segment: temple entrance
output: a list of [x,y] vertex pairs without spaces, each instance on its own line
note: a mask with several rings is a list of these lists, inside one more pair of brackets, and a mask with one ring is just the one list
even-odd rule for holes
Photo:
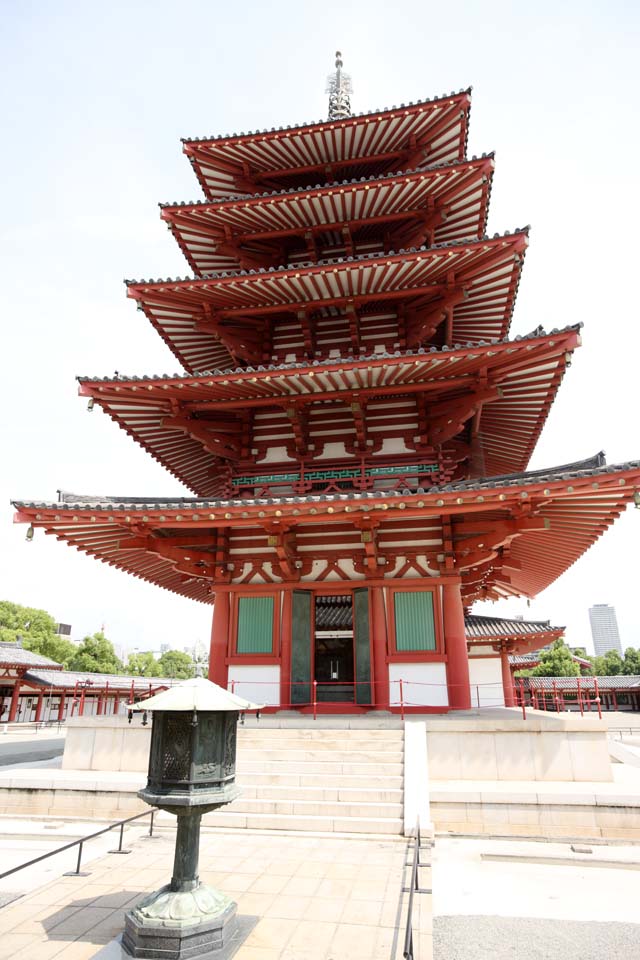
[[317,685],[317,702],[338,702],[353,703],[355,699],[354,690],[355,664],[354,659],[353,600],[351,594],[334,596],[316,596],[314,602],[314,675]]
[[318,594],[309,590],[294,590],[292,600],[291,663],[291,704],[308,707],[313,703],[314,691],[318,703],[342,703],[365,707],[372,705],[369,599],[369,590],[365,587],[356,587],[347,594]]

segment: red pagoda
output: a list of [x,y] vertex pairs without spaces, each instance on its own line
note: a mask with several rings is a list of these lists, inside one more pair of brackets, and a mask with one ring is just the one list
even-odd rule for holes
[[640,488],[640,464],[606,465],[603,455],[547,470],[525,471],[574,349],[580,344],[579,325],[508,338],[529,230],[486,235],[494,156],[466,157],[471,90],[359,115],[351,114],[348,83],[339,54],[331,81],[329,120],[284,128],[185,140],[183,147],[206,197],[199,202],[162,205],[162,214],[190,265],[191,277],[128,282],[128,291],[183,367],[181,375],[80,378],[80,393],[102,409],[194,494],[193,498],[115,498],[62,494],[57,503],[16,502],[17,520],[39,527],[108,564],[195,600],[213,604],[210,678],[272,707],[366,710],[408,704],[421,711],[469,708],[472,688],[499,687],[498,703],[514,704],[508,655],[527,652],[548,642],[548,631],[500,625],[465,628],[465,612],[476,600],[535,595],[555,580],[604,532]]

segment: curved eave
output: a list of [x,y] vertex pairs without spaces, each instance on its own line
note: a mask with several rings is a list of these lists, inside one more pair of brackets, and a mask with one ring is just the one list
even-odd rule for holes
[[[251,240],[276,244],[289,237],[304,237],[305,232],[312,230],[315,236],[325,229],[324,245],[340,246],[340,231],[344,226],[355,232],[370,228],[397,230],[429,212],[433,221],[436,243],[454,243],[484,235],[494,166],[493,156],[489,155],[478,159],[416,171],[409,171],[361,181],[341,181],[319,188],[271,192],[255,197],[239,197],[211,202],[162,205],[162,218],[166,221],[194,273],[200,275],[240,268],[238,254],[229,253],[229,244],[237,237],[247,251],[259,252]],[[339,235],[332,241],[330,230]],[[300,254],[298,260],[309,258]]]
[[163,428],[163,418],[171,415],[172,406],[196,404],[201,412],[209,403],[212,418],[202,422],[215,429],[215,417],[244,408],[280,410],[283,424],[288,423],[284,410],[289,401],[306,402],[351,398],[354,394],[376,399],[413,394],[420,385],[431,403],[457,399],[475,390],[481,373],[502,395],[484,406],[476,424],[474,472],[487,476],[524,470],[556,394],[571,353],[580,341],[577,326],[516,341],[446,351],[416,352],[313,365],[298,365],[293,369],[271,368],[206,376],[104,380],[80,379],[80,395],[91,397],[125,431],[171,473],[198,496],[215,496],[222,490],[213,468],[214,460],[201,443],[186,434]]
[[141,530],[162,538],[221,527],[263,529],[272,520],[292,528],[322,525],[328,532],[335,523],[357,524],[364,513],[379,518],[381,524],[399,520],[449,518],[454,522],[467,517],[490,531],[497,522],[522,515],[524,504],[549,527],[544,530],[530,530],[511,542],[506,573],[503,557],[483,570],[471,569],[461,572],[465,603],[481,597],[498,598],[511,595],[535,596],[575,563],[614,521],[640,488],[640,462],[548,473],[542,478],[538,470],[529,479],[526,474],[497,481],[455,484],[415,494],[349,494],[252,500],[201,501],[196,499],[135,501],[80,498],[57,503],[14,501],[17,522],[27,522],[128,573],[197,600],[209,601],[212,581],[179,574],[172,561],[143,549],[123,549],[128,539],[139,536]]
[[465,289],[465,298],[453,306],[452,342],[476,342],[504,337],[509,329],[528,240],[528,230],[520,230],[510,234],[463,243],[405,251],[395,254],[332,260],[314,266],[173,280],[128,282],[128,295],[135,300],[186,370],[192,372],[233,366],[229,351],[210,333],[201,332],[209,310],[229,324],[236,318],[255,318],[255,323],[269,316],[293,315],[311,306],[315,309],[387,301],[405,301],[424,296],[443,297],[449,281]]
[[372,172],[366,161],[388,164],[391,169],[412,165],[406,162],[415,155],[422,158],[421,165],[461,160],[465,155],[470,107],[470,90],[448,96],[335,121],[324,121],[287,128],[214,138],[185,139],[182,146],[208,199],[238,193],[252,193],[264,188],[269,178],[317,173],[323,177],[326,166],[356,165],[365,172]]

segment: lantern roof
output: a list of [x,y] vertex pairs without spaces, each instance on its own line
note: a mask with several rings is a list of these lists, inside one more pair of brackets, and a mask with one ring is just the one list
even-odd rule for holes
[[180,683],[152,697],[131,706],[132,710],[157,711],[183,711],[236,712],[248,710],[260,710],[261,706],[237,696],[225,690],[216,684],[203,677],[197,677]]

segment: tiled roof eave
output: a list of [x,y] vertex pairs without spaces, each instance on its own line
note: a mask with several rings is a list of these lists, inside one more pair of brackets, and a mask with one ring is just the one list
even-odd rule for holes
[[[497,492],[540,484],[611,476],[625,472],[637,474],[637,480],[631,482],[640,484],[640,461],[611,465],[602,465],[602,455],[598,454],[588,460],[543,471],[515,474],[499,478],[490,478],[432,487],[418,491],[372,491],[273,498],[233,499],[169,498],[147,498],[87,497],[64,493],[65,500],[57,502],[12,500],[13,505],[18,509],[37,509],[59,511],[97,510],[106,512],[129,511],[151,512],[155,511],[174,512],[187,510],[205,510],[276,506],[295,506],[302,504],[331,506],[336,503],[390,501],[396,500],[411,501],[428,496],[434,497],[445,493],[485,491],[493,489]],[[436,500],[428,506],[446,506]]]
[[227,204],[248,203],[252,205],[265,200],[273,200],[288,198],[295,200],[301,196],[343,187],[356,187],[379,182],[388,182],[401,177],[423,175],[427,176],[453,168],[468,166],[494,160],[496,156],[492,151],[472,158],[438,163],[419,168],[404,169],[388,173],[331,181],[325,184],[319,184],[309,187],[294,187],[277,190],[270,190],[255,194],[240,193],[227,196],[195,201],[176,201],[159,203],[160,209],[174,209],[179,212],[191,208],[200,209],[210,207],[216,207]]
[[181,382],[214,377],[239,377],[253,375],[257,373],[273,374],[297,373],[306,370],[325,369],[329,371],[341,366],[354,367],[365,364],[388,362],[390,360],[414,359],[421,356],[442,355],[454,355],[460,352],[475,352],[501,345],[516,345],[574,332],[578,334],[584,324],[581,322],[560,328],[554,328],[549,331],[540,328],[528,334],[476,342],[457,343],[451,346],[431,346],[380,353],[375,353],[354,357],[330,357],[320,360],[306,361],[291,361],[278,364],[263,364],[255,366],[237,367],[189,373],[160,374],[136,376],[120,374],[110,377],[80,375],[76,378],[81,384],[144,383],[176,381]]
[[265,268],[242,269],[208,273],[198,276],[160,278],[128,279],[124,281],[129,289],[139,287],[161,287],[182,285],[195,286],[205,285],[209,282],[230,281],[247,278],[259,278],[321,272],[328,267],[349,267],[375,262],[400,262],[408,256],[423,255],[431,255],[463,248],[471,248],[498,241],[515,240],[521,236],[526,241],[531,226],[525,225],[490,236],[486,235],[478,238],[433,244],[429,246],[403,248],[385,253],[366,253],[358,255],[320,259],[316,262],[306,262],[292,266],[287,264]]
[[[211,135],[204,137],[185,137],[180,139],[183,144],[196,144],[219,143],[258,137],[275,138],[279,135],[294,135],[308,129],[312,130],[333,125],[337,121],[326,119],[314,121],[306,121],[296,124],[237,133],[218,135]],[[472,93],[472,86],[450,93],[392,106],[379,108],[350,115],[346,120],[353,121],[396,113],[400,110],[414,109],[461,97],[468,96]]]

